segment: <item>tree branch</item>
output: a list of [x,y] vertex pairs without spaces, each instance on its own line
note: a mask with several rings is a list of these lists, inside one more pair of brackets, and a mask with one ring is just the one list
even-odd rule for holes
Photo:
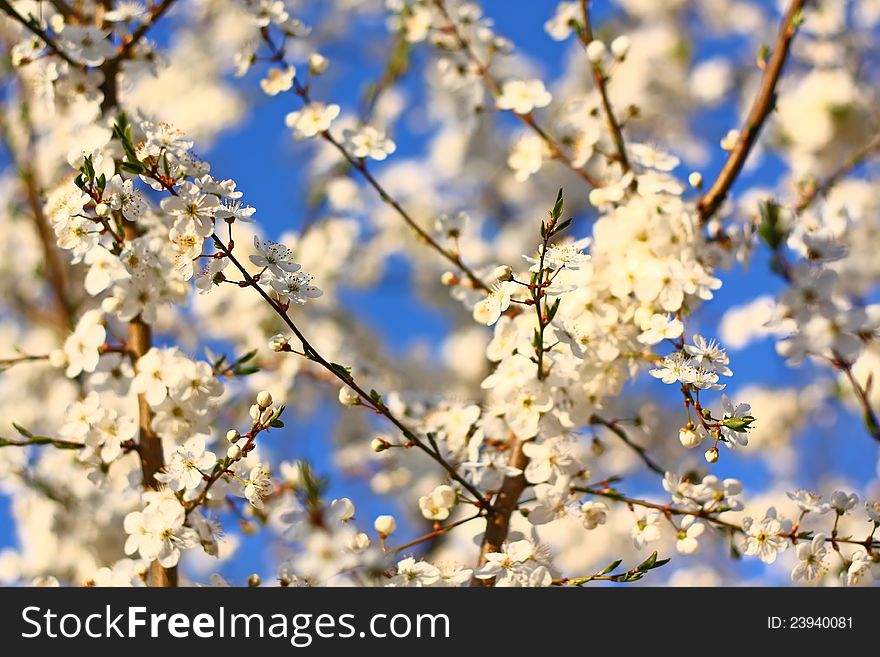
[[792,0],[780,26],[776,43],[771,58],[767,63],[761,84],[736,143],[720,173],[712,185],[697,203],[697,211],[701,222],[705,222],[717,212],[740,173],[749,154],[756,143],[764,122],[775,107],[776,99],[776,87],[787,59],[792,41],[797,31],[801,16],[806,0]]
[[[602,70],[599,66],[589,63],[591,72],[596,88],[599,92],[609,132],[615,145],[618,159],[625,173],[631,168],[628,160],[621,126],[615,115],[609,99],[606,83],[607,79]],[[580,0],[583,23],[583,31],[578,30],[578,37],[585,49],[594,39],[589,12],[589,0]]]

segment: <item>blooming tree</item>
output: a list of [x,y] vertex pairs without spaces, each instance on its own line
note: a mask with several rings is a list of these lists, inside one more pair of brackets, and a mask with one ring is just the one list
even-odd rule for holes
[[[539,76],[536,63],[498,31],[478,3],[461,0],[10,1],[0,0],[4,71],[1,130],[4,141],[0,409],[0,478],[15,522],[16,544],[0,555],[0,577],[10,582],[85,585],[223,584],[223,564],[245,562],[252,585],[517,586],[583,585],[593,581],[716,584],[758,578],[854,585],[880,573],[880,487],[872,477],[849,480],[832,462],[808,469],[809,450],[829,450],[876,462],[880,430],[878,265],[880,216],[869,161],[879,150],[875,60],[880,4],[874,0],[770,3],[674,0],[565,1],[546,9],[544,31],[568,57],[557,80]],[[234,166],[215,167],[198,153],[241,122],[258,102],[282,108],[278,129],[297,147],[294,168],[306,180],[308,217],[271,240],[258,195],[238,188]],[[363,325],[347,300],[382,289],[388,276],[412,286],[413,302],[445,315],[449,327],[435,354],[405,353],[381,338],[396,317]],[[738,378],[736,352],[757,339],[773,340],[791,383],[771,388]],[[382,66],[357,105],[333,98],[333,77],[344,65],[366,68],[350,49],[363,45],[381,49]],[[321,463],[284,459],[282,445],[322,439],[301,429],[315,412],[337,419],[321,445],[333,454]],[[747,266],[773,271],[747,305],[714,307]],[[702,55],[697,35],[707,32],[742,45],[743,56]],[[273,557],[253,560],[239,546],[259,533]],[[736,473],[749,458],[763,465],[752,491]],[[777,171],[758,176],[748,169],[763,156]],[[328,499],[328,482],[360,492]],[[399,154],[396,138],[416,153]]]

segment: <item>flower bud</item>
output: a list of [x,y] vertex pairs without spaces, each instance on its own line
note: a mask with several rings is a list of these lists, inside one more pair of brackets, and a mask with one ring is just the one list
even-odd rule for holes
[[593,40],[587,45],[586,50],[587,58],[593,65],[601,63],[607,53],[607,49],[604,43],[598,40]]
[[631,44],[630,38],[624,34],[614,39],[611,44],[611,50],[615,58],[619,61],[623,61],[627,54]]
[[693,426],[689,426],[680,428],[679,437],[680,443],[686,448],[690,449],[698,446],[702,441],[702,435],[695,430]]
[[697,172],[691,172],[688,177],[688,181],[691,186],[697,189],[701,189],[703,180],[701,173]]
[[105,217],[109,215],[111,210],[109,206],[105,203],[98,203],[95,208],[96,215],[100,217]]
[[237,444],[233,444],[228,448],[227,453],[227,458],[231,459],[232,461],[236,461],[240,459],[242,450]]
[[230,429],[226,434],[226,438],[229,442],[233,444],[237,443],[241,436],[237,429]]
[[722,149],[728,152],[733,151],[740,137],[740,132],[735,129],[731,129],[725,136],[720,143]]
[[275,352],[280,352],[289,350],[289,339],[284,335],[279,333],[272,337],[269,342],[269,347]]
[[321,75],[326,71],[329,65],[329,60],[324,56],[317,52],[313,52],[308,59],[308,64],[309,72],[313,75]]
[[267,408],[272,405],[273,401],[272,395],[267,391],[263,390],[258,393],[256,400],[258,405],[262,408]]
[[707,462],[710,463],[714,463],[718,461],[719,455],[718,449],[716,447],[712,447],[712,448],[706,451],[704,455]]
[[390,515],[381,515],[376,518],[374,522],[374,528],[381,537],[384,538],[390,535],[395,531],[397,526],[395,518]]
[[506,281],[510,279],[512,275],[512,270],[510,266],[506,265],[500,265],[493,270],[492,277],[497,280]]
[[371,442],[370,447],[374,452],[379,453],[388,449],[390,445],[386,440],[380,437],[375,437]]
[[332,501],[330,506],[333,513],[338,521],[345,522],[351,519],[355,513],[355,507],[352,501],[347,498],[340,498]]
[[441,279],[441,283],[445,286],[450,286],[455,285],[459,283],[459,278],[452,272],[447,271],[442,274]]
[[339,401],[343,406],[350,407],[357,406],[360,402],[360,398],[358,394],[346,386],[340,388],[338,396]]
[[59,369],[67,367],[68,362],[68,358],[66,353],[61,349],[57,349],[50,352],[49,357],[49,362],[51,366]]

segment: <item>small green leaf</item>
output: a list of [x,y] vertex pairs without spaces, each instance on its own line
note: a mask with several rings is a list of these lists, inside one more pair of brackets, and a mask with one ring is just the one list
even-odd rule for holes
[[120,166],[124,170],[131,173],[137,174],[141,174],[146,170],[144,166],[139,162],[135,161],[123,161]]
[[784,235],[780,222],[779,214],[780,206],[772,200],[768,200],[760,204],[761,221],[758,227],[758,232],[760,236],[768,246],[770,248],[775,251],[782,243]]
[[622,559],[618,559],[607,566],[598,573],[598,575],[605,575],[613,571],[622,563]]
[[564,189],[560,188],[557,195],[554,205],[553,209],[550,214],[551,218],[555,220],[561,216],[564,207],[563,194],[563,190]]

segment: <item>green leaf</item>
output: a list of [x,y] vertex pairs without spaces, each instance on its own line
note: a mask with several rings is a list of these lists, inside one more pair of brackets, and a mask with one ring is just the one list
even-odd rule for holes
[[779,214],[780,206],[773,201],[764,201],[760,206],[761,221],[758,227],[758,234],[771,249],[775,251],[781,245],[784,238],[784,233],[780,225]]
[[121,168],[126,171],[132,173],[136,174],[140,174],[147,170],[145,168],[140,162],[134,161],[123,161],[121,164]]
[[17,423],[13,422],[12,425],[18,433],[27,438],[33,438],[33,434],[29,431]]
[[657,561],[658,554],[655,550],[646,560],[637,566],[635,570],[642,572],[647,571],[653,568]]
[[350,374],[351,368],[341,365],[337,363],[330,363],[330,368],[336,373],[340,376],[347,380],[350,379]]
[[622,563],[622,559],[618,559],[607,566],[598,573],[598,575],[605,575],[613,571]]
[[555,220],[561,216],[564,205],[563,196],[563,190],[564,189],[560,188],[557,195],[554,205],[553,209],[550,214],[551,218]]
[[248,361],[253,359],[259,351],[255,349],[243,355],[238,359],[238,363],[242,364]]
[[740,433],[747,433],[756,418],[752,416],[748,415],[747,416],[728,418],[721,421],[721,424],[727,428]]
[[573,222],[573,218],[568,218],[562,222],[554,229],[553,234],[554,236],[567,229]]

